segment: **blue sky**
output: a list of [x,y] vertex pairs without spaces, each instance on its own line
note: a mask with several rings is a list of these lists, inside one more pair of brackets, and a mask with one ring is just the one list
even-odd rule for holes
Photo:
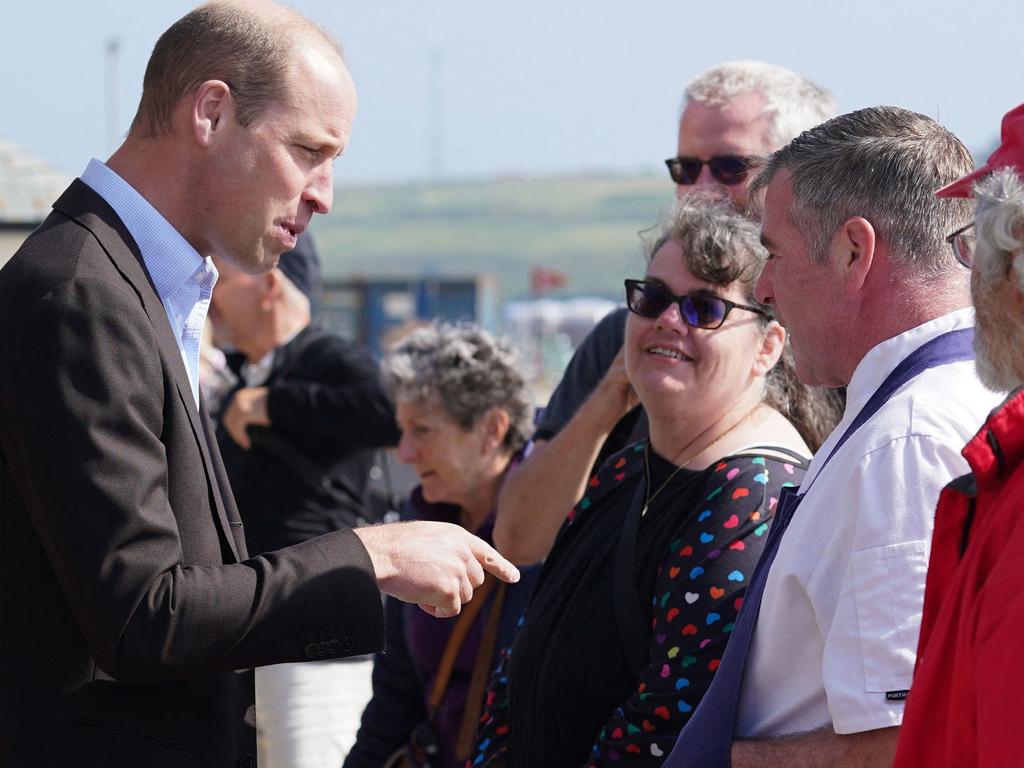
[[[349,151],[335,168],[339,185],[424,179],[437,172],[444,178],[603,172],[663,172],[662,159],[673,153],[680,95],[687,80],[724,59],[757,58],[788,66],[832,89],[843,111],[883,102],[908,107],[941,119],[976,152],[987,153],[996,139],[1001,114],[1024,100],[1020,36],[1024,29],[1024,4],[982,0],[968,5],[940,0],[863,0],[857,4],[799,0],[710,2],[579,0],[519,0],[502,4],[465,0],[355,2],[348,0],[300,0],[292,4],[342,38],[361,100]],[[5,96],[0,102],[0,137],[15,142],[73,175],[93,156],[105,157],[113,149],[107,126],[105,47],[111,37],[119,40],[116,134],[123,134],[136,107],[146,60],[158,35],[193,4],[168,0],[150,3],[45,1],[9,3],[5,8],[0,63]]]

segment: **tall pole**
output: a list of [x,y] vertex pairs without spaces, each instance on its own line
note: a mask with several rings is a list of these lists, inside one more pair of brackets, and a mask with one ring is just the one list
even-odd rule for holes
[[118,62],[120,47],[120,40],[116,37],[110,37],[106,45],[106,118],[105,135],[108,153],[112,153],[119,143],[118,136]]
[[430,95],[429,176],[432,181],[439,181],[444,174],[443,137],[443,54],[437,50],[433,50],[430,56]]

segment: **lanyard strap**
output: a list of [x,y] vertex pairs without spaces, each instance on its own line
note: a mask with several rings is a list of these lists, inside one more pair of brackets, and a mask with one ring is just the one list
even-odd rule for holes
[[915,350],[894,369],[878,388],[861,410],[842,436],[836,443],[816,473],[810,484],[800,494],[801,499],[821,474],[831,459],[852,435],[865,423],[902,387],[924,371],[941,365],[973,359],[973,327],[948,332],[934,338]]

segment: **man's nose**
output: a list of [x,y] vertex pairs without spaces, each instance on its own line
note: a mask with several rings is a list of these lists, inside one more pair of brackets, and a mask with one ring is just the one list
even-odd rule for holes
[[771,305],[773,301],[773,289],[771,273],[772,268],[771,261],[765,263],[759,276],[754,288],[754,295],[757,301],[765,305]]
[[313,213],[326,214],[330,212],[333,204],[333,161],[328,161],[316,169],[307,186],[304,196],[304,200],[309,203]]
[[709,166],[706,162],[701,168],[700,172],[693,186],[705,188],[710,187],[720,187],[724,186],[714,177]]

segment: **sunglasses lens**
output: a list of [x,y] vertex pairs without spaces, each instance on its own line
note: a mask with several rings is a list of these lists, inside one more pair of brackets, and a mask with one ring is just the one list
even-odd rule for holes
[[665,161],[669,169],[671,178],[676,184],[683,185],[693,185],[699,176],[703,163],[700,159],[691,157],[677,157]]
[[746,178],[749,168],[745,159],[739,156],[726,155],[712,158],[708,163],[709,168],[713,176],[719,183],[729,186],[739,184]]
[[671,300],[670,294],[663,288],[655,284],[636,281],[629,284],[627,288],[627,303],[630,310],[636,314],[649,318],[658,317],[668,306]]
[[681,303],[682,315],[685,322],[692,327],[713,329],[719,327],[724,320],[727,309],[725,303],[716,297],[697,295],[693,296],[686,296]]

